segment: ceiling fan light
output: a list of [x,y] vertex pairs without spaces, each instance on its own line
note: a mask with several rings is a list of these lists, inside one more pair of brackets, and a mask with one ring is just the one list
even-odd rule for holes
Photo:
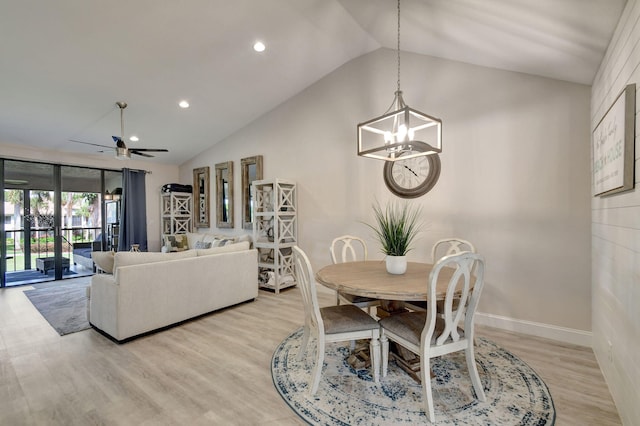
[[128,148],[116,147],[116,158],[122,160],[126,160],[131,158],[131,154]]

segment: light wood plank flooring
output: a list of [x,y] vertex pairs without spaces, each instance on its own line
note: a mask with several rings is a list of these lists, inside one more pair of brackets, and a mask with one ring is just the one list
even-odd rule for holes
[[[299,291],[295,287],[277,295],[262,290],[257,300],[199,318],[176,327],[120,345],[114,343],[92,330],[60,337],[24,296],[22,287],[0,290],[0,425],[7,425],[269,425],[299,425],[304,424],[289,408],[274,388],[270,373],[270,363],[274,348],[289,334],[301,325],[303,317]],[[507,348],[526,362],[540,374],[549,386],[557,411],[557,425],[617,425],[621,423],[592,351],[585,348],[479,326],[476,334],[489,338]],[[335,296],[322,291],[319,296],[322,305],[334,304]]]

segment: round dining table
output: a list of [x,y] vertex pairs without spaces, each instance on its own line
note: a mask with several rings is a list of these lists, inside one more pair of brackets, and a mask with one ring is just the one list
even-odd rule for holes
[[[374,261],[369,260],[332,264],[324,267],[317,271],[316,276],[317,282],[331,289],[353,295],[385,300],[406,301],[424,301],[428,299],[428,281],[433,265],[428,263],[408,262],[407,270],[404,274],[398,275],[387,273],[384,260]],[[444,300],[447,287],[454,271],[450,268],[443,268],[438,277],[436,296],[436,300]]]

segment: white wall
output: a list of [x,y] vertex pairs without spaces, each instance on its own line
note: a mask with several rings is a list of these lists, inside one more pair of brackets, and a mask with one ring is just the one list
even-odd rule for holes
[[[640,139],[639,135],[640,123],[640,100],[636,95],[635,186],[635,190],[607,197],[592,197],[592,214],[593,348],[608,384],[624,425],[640,425],[640,341],[640,191],[638,187],[640,180]],[[628,0],[627,4],[592,87],[591,118],[591,129],[595,127],[620,92],[630,83],[636,83],[636,90],[640,89],[640,1]]]
[[[457,236],[472,241],[487,260],[486,285],[480,308],[486,321],[534,333],[552,329],[590,346],[591,308],[590,246],[589,87],[575,84],[412,54],[402,53],[402,85],[405,100],[410,106],[443,119],[442,174],[433,191],[413,201],[422,205],[426,228],[409,260],[429,260],[431,244],[444,236]],[[191,182],[192,169],[225,161],[235,162],[235,194],[240,194],[240,158],[263,154],[265,178],[277,177],[293,179],[299,183],[299,244],[309,255],[315,269],[330,262],[328,248],[332,237],[350,232],[367,238],[374,257],[381,258],[370,231],[361,221],[372,221],[371,205],[376,198],[382,202],[394,198],[382,182],[383,162],[356,156],[356,124],[381,114],[391,105],[396,82],[396,52],[381,49],[351,61],[248,126],[180,167],[181,182]],[[236,195],[235,232],[241,232],[240,195]],[[211,185],[212,199],[216,187]]]
[[177,182],[178,176],[178,166],[162,164],[132,159],[125,162],[111,157],[92,155],[81,155],[43,149],[36,150],[31,147],[5,143],[0,143],[0,156],[6,158],[37,161],[59,164],[94,167],[119,170],[124,167],[150,171],[146,176],[147,229],[149,251],[160,251],[161,244],[160,203],[160,189],[165,183]]

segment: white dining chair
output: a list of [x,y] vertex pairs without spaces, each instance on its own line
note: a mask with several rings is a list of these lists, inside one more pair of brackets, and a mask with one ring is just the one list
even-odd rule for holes
[[454,238],[447,238],[436,241],[432,247],[431,256],[432,263],[436,263],[441,257],[453,254],[457,254],[466,251],[476,253],[476,249],[472,243],[464,239]]
[[[463,239],[453,237],[437,240],[432,247],[431,254],[431,263],[435,264],[441,257],[453,254],[457,254],[466,251],[476,253],[476,249],[472,243]],[[423,301],[412,301],[410,302],[405,302],[404,306],[414,311],[425,311],[427,303]]]
[[[344,235],[334,239],[331,244],[330,249],[331,259],[334,264],[361,260],[366,261],[368,256],[368,252],[366,244],[364,240],[358,237],[350,235]],[[364,309],[370,310],[371,307],[375,307],[380,305],[380,300],[368,297],[358,296],[336,291],[336,304],[339,305],[343,301],[357,306]]]
[[293,252],[296,279],[302,294],[305,318],[302,343],[296,359],[300,361],[305,356],[310,339],[315,338],[316,342],[315,364],[311,375],[309,389],[311,396],[317,392],[324,360],[325,348],[326,343],[348,341],[360,339],[369,339],[372,375],[375,382],[379,382],[380,346],[379,338],[380,330],[377,321],[359,308],[350,304],[319,308],[315,278],[307,256],[299,247],[293,246]]
[[[428,307],[426,312],[408,312],[380,319],[382,355],[382,377],[386,376],[388,371],[389,351],[389,339],[420,356],[420,375],[422,383],[425,413],[431,422],[435,422],[435,414],[431,384],[430,369],[430,359],[450,353],[464,350],[468,372],[477,398],[482,402],[486,399],[475,361],[474,348],[474,323],[475,313],[484,283],[484,261],[482,256],[467,251],[443,257],[437,262],[429,276],[428,283]],[[436,288],[440,272],[445,266],[456,269],[448,284],[442,311],[438,312],[438,302],[436,298]],[[455,300],[459,301],[457,309],[453,309]]]

